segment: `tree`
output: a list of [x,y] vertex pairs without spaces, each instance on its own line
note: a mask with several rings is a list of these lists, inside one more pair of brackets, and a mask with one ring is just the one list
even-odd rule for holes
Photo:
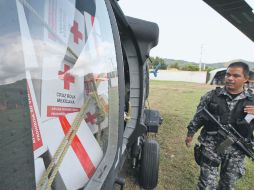
[[178,63],[178,62],[173,63],[175,64],[170,65],[170,68],[173,68],[180,69],[180,67]]
[[205,71],[209,72],[215,69],[216,68],[210,67],[206,67]]
[[156,56],[154,59],[154,57],[150,57],[152,62],[151,63],[149,67],[150,69],[155,68],[160,62],[161,66],[160,69],[163,70],[167,69],[167,65],[165,63],[164,59]]

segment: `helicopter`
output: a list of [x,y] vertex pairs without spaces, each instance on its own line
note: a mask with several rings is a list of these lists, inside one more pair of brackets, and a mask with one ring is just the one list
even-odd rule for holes
[[150,50],[158,44],[159,29],[156,23],[125,16],[116,0],[47,0],[43,1],[27,0],[4,1],[0,3],[1,24],[0,35],[1,52],[0,107],[0,161],[0,189],[34,189],[38,190],[47,189],[114,189],[116,184],[124,188],[124,181],[119,174],[126,160],[132,160],[132,167],[138,170],[140,185],[146,189],[155,188],[158,182],[159,162],[159,145],[156,140],[147,138],[149,133],[157,133],[162,121],[159,111],[150,109],[146,103],[149,93],[149,72],[147,60]]
[[206,3],[217,12],[233,25],[245,35],[252,41],[254,41],[254,28],[253,21],[254,17],[253,10],[253,4],[251,8],[251,6],[248,0],[241,0],[237,1],[229,0],[230,1],[224,0],[221,1],[217,0],[214,1],[210,0],[204,0],[205,4]]
[[157,77],[158,71],[161,66],[161,63],[157,64],[153,70],[149,72],[151,73],[155,76],[153,77]]
[[[1,21],[0,34],[1,62],[0,91],[0,169],[1,173],[0,182],[0,189],[102,189],[114,189],[117,184],[123,189],[124,181],[119,174],[126,160],[130,159],[134,168],[139,172],[139,181],[142,188],[147,189],[154,189],[158,182],[159,158],[159,144],[153,139],[148,138],[149,133],[157,133],[162,121],[159,111],[150,109],[146,104],[149,94],[149,72],[147,60],[151,49],[158,44],[159,32],[158,24],[127,16],[123,13],[116,0],[47,0],[43,1],[25,0],[8,1],[3,0],[0,7]],[[231,0],[219,1],[203,0],[249,37],[253,42],[253,15],[252,10],[245,1],[235,1]],[[245,15],[236,15],[240,9],[244,9]]]

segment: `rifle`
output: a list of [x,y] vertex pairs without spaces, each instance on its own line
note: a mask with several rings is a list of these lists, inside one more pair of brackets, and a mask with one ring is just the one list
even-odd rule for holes
[[237,132],[235,128],[231,125],[230,124],[224,125],[219,122],[205,107],[203,109],[204,113],[208,116],[209,120],[213,121],[217,126],[219,130],[218,131],[219,134],[225,139],[216,149],[218,153],[223,153],[225,149],[233,144],[235,144],[250,158],[254,161],[254,143],[250,140],[246,138],[242,137],[242,135]]

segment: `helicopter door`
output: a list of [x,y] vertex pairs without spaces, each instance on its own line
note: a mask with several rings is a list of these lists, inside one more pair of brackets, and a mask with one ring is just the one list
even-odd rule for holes
[[[112,149],[112,143],[117,143],[118,139],[119,113],[119,94],[116,52],[111,25],[105,2],[101,0],[88,0],[84,1],[78,0],[48,0],[44,1],[28,0],[17,0],[15,1],[5,1],[6,10],[2,7],[0,24],[1,50],[3,57],[3,63],[2,68],[6,70],[6,75],[0,79],[1,88],[6,90],[5,94],[13,94],[7,98],[1,90],[0,105],[1,117],[5,114],[13,115],[12,121],[22,120],[24,131],[19,131],[19,136],[26,134],[23,140],[27,142],[27,146],[20,147],[21,152],[32,152],[23,156],[28,159],[21,160],[18,155],[12,155],[8,165],[1,171],[6,172],[6,180],[0,180],[0,184],[11,190],[12,185],[10,179],[15,178],[18,185],[20,178],[24,181],[26,173],[14,172],[7,172],[8,168],[12,171],[12,165],[19,168],[33,156],[33,166],[29,165],[29,172],[34,168],[30,185],[40,189],[46,188],[61,189],[78,189],[84,187],[93,176],[109,150],[112,157],[116,154],[116,148]],[[10,146],[17,146],[20,142],[17,138],[14,144],[4,138],[6,142],[1,144],[5,149],[5,162],[11,154]],[[1,136],[14,130],[14,137],[19,125],[10,129],[4,119],[0,121],[1,125],[5,125],[5,129],[1,131]],[[17,187],[25,189],[36,189],[24,184]],[[5,102],[13,102],[15,106],[8,107]],[[23,95],[19,96],[15,91],[9,92],[12,88]],[[7,24],[4,18],[8,18],[11,22]],[[17,55],[16,50],[20,50]],[[23,115],[26,111],[28,115]]]

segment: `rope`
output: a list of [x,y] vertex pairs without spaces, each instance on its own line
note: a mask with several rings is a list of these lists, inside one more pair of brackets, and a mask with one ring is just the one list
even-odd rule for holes
[[75,135],[78,130],[84,116],[85,111],[87,108],[90,101],[90,97],[89,96],[86,100],[86,101],[81,108],[79,113],[76,116],[68,132],[62,141],[56,152],[53,157],[46,171],[45,170],[37,186],[36,190],[39,190],[44,189],[45,183],[47,182],[47,178],[55,165],[55,167],[51,175],[49,181],[48,179],[48,184],[46,184],[46,190],[49,189],[49,188],[53,182],[61,163],[67,151],[71,144],[73,139],[74,139]]
[[98,125],[98,131],[97,135],[98,133],[97,140],[98,142],[101,146],[101,125],[100,125],[103,121],[105,119],[105,115],[106,115],[104,110],[103,107],[103,106],[100,100],[99,99],[99,95],[98,97],[97,91],[93,91],[91,94],[91,95],[95,100],[97,104],[96,107],[96,112],[95,112],[97,120],[96,124]]
[[86,104],[83,105],[80,111],[75,118],[72,125],[71,125],[73,129],[68,142],[67,141],[67,145],[65,146],[63,151],[56,165],[56,166],[53,171],[51,176],[50,177],[48,184],[46,188],[46,190],[50,188],[58,171],[63,159],[67,152],[79,128],[84,116],[85,110],[87,109],[90,98],[88,98]]
[[[43,189],[48,190],[51,186],[53,182],[61,164],[63,160],[63,159],[67,152],[78,130],[82,121],[85,112],[88,106],[91,99],[89,98],[94,98],[97,104],[98,109],[99,111],[98,115],[99,121],[97,121],[98,126],[104,119],[105,117],[105,112],[97,94],[95,90],[91,93],[91,97],[87,98],[80,111],[75,118],[68,132],[62,141],[51,161],[47,169],[43,174],[37,186],[36,190],[41,190]],[[47,182],[47,177],[48,177],[51,172],[51,174],[49,179]],[[98,132],[99,134],[100,130],[100,128]]]
[[129,112],[125,112],[124,117],[124,119],[127,123],[131,118],[131,103],[129,100],[128,111]]

